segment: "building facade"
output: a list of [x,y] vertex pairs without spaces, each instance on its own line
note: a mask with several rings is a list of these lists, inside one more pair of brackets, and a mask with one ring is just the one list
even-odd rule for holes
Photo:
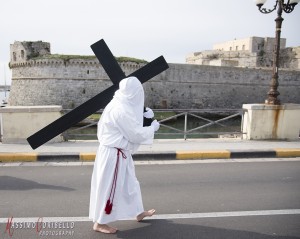
[[[234,40],[216,44],[213,46],[213,50],[208,50],[201,52],[196,52],[191,54],[186,57],[186,63],[190,64],[207,65],[223,66],[242,67],[248,67],[252,68],[259,67],[272,67],[273,63],[273,52],[275,45],[275,38],[265,37],[267,38],[257,37],[250,37],[243,39],[236,39]],[[288,68],[292,70],[300,70],[300,47],[286,48],[286,39],[282,38],[280,41],[280,57],[279,61],[280,67],[284,68]]]

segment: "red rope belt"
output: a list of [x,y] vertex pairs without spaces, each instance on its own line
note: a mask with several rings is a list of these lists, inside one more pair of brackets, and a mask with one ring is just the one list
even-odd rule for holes
[[112,210],[114,197],[115,196],[115,192],[116,188],[117,180],[119,165],[119,158],[120,152],[124,160],[125,159],[127,158],[123,151],[121,149],[117,148],[116,147],[117,151],[117,159],[115,168],[113,181],[110,193],[109,199],[107,201],[105,209],[106,214],[110,214]]

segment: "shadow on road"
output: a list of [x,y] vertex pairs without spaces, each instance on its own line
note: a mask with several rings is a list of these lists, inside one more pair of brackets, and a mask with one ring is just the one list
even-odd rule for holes
[[41,184],[34,181],[30,180],[23,179],[9,176],[0,176],[0,190],[24,190],[43,189],[51,190],[70,191],[74,191],[75,189],[67,187],[44,184]]
[[161,239],[159,238],[168,239],[182,238],[187,239],[251,239],[299,239],[300,237],[286,236],[267,235],[255,232],[237,230],[218,228],[197,225],[179,224],[173,222],[169,220],[150,220],[142,223],[147,223],[148,225],[143,227],[121,231],[117,233],[116,238],[129,239],[149,239]]

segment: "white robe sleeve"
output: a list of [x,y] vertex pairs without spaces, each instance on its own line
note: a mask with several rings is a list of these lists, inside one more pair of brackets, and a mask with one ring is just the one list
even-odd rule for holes
[[140,145],[141,144],[151,144],[153,143],[154,135],[154,131],[153,127],[149,126],[148,127],[144,127],[138,123],[135,119],[132,119],[132,117],[129,117],[128,114],[124,114],[120,112],[115,112],[113,113],[118,115],[114,115],[116,125],[125,138],[131,143]]

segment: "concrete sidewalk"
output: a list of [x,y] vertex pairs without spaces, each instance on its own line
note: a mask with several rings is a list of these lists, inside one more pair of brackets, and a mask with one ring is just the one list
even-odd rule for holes
[[[300,140],[294,141],[250,141],[238,139],[216,139],[190,139],[186,140],[180,139],[155,139],[153,145],[141,145],[137,153],[133,156],[134,160],[164,160],[185,159],[236,158],[291,157],[300,157]],[[95,155],[99,144],[97,141],[71,141],[59,143],[48,143],[33,151],[28,144],[0,144],[0,161],[4,162],[23,161],[73,161],[91,161],[95,159]]]

